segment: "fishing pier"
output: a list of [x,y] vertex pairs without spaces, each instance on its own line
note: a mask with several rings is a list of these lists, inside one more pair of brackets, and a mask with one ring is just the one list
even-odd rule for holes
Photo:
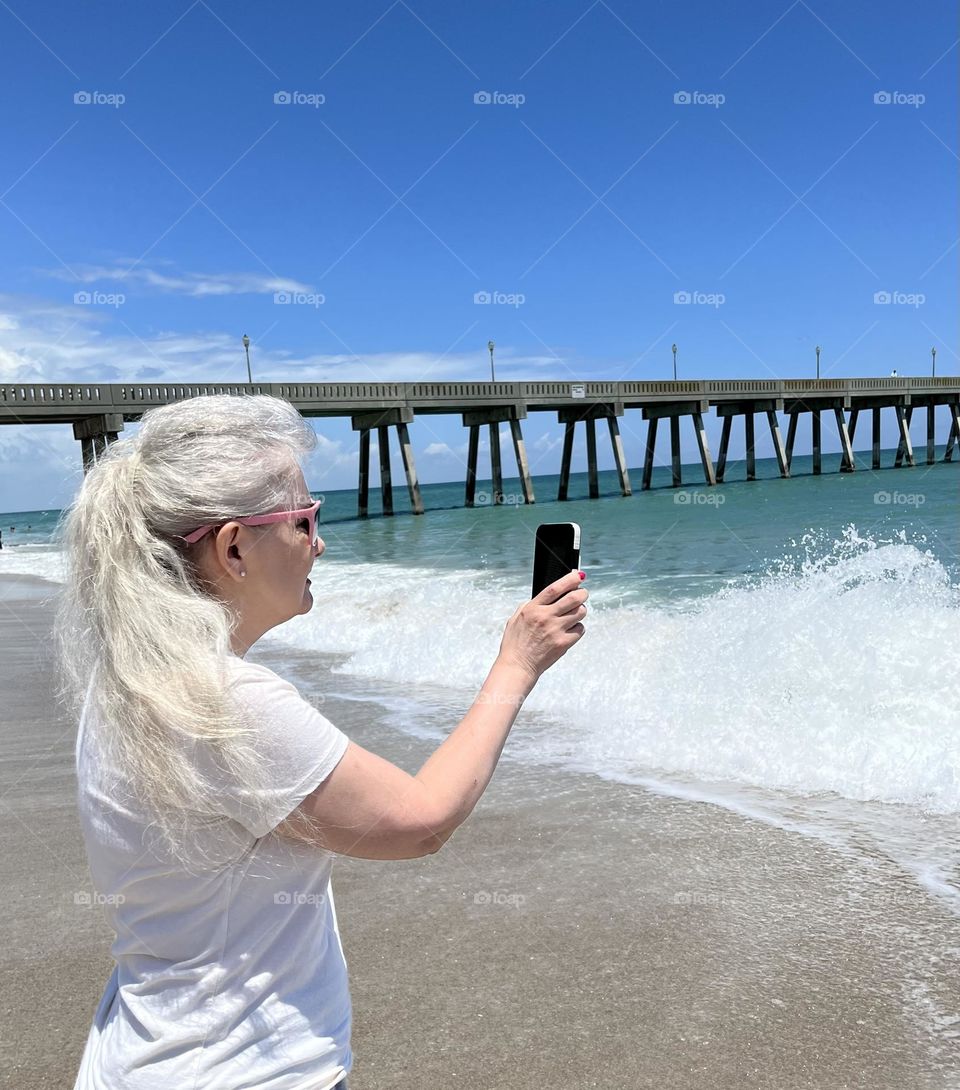
[[[672,487],[681,486],[680,427],[694,430],[706,485],[723,484],[732,427],[741,417],[745,436],[747,481],[755,479],[755,432],[757,415],[769,429],[781,477],[789,478],[798,428],[810,426],[814,475],[822,472],[821,438],[824,413],[839,437],[842,473],[856,470],[853,444],[861,414],[870,414],[872,426],[872,469],[881,469],[880,428],[882,411],[895,414],[899,439],[894,468],[916,465],[910,430],[914,410],[926,411],[926,464],[935,462],[937,406],[948,406],[948,431],[943,461],[952,462],[954,447],[960,448],[960,378],[888,378],[766,379],[760,380],[461,382],[154,384],[41,383],[0,385],[0,424],[72,424],[86,473],[129,422],[136,422],[148,409],[177,400],[215,394],[265,394],[289,400],[304,417],[349,417],[359,445],[358,516],[368,515],[371,432],[377,430],[382,514],[393,514],[389,430],[395,428],[413,513],[424,513],[409,431],[419,415],[460,415],[469,437],[463,503],[470,508],[475,502],[480,430],[489,429],[493,503],[504,501],[499,428],[508,423],[524,502],[536,502],[521,424],[533,412],[555,413],[564,430],[557,499],[566,501],[577,425],[585,427],[589,497],[599,497],[596,422],[605,420],[622,496],[633,494],[618,422],[629,412],[639,412],[647,427],[640,489],[650,489],[660,421],[668,422]],[[703,419],[713,411],[722,423],[716,463],[709,448]],[[778,413],[786,417],[785,442]]]

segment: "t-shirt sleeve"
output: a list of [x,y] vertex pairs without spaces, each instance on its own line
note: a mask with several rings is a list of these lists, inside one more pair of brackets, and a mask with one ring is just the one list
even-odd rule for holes
[[253,744],[262,758],[257,785],[239,784],[221,771],[213,773],[224,813],[241,824],[255,837],[264,836],[274,828],[329,776],[343,756],[349,743],[348,737],[299,694],[297,688],[266,667],[237,659],[228,677],[229,693],[247,712],[252,712],[258,733]]

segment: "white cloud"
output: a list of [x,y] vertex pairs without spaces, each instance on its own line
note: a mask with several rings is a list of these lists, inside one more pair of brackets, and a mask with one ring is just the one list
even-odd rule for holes
[[111,265],[71,265],[72,271],[60,268],[42,270],[54,278],[82,284],[110,283],[120,289],[125,285],[134,284],[159,291],[197,297],[245,294],[262,294],[308,292],[313,291],[310,286],[293,279],[245,273],[230,273],[164,272],[131,262],[118,262]]
[[[0,294],[0,383],[83,382],[226,383],[247,381],[244,354],[237,334],[220,331],[162,331],[142,334],[125,323],[123,309],[55,303],[45,299]],[[468,381],[483,377],[483,352],[439,354],[417,351],[379,352],[356,357],[346,353],[301,355],[281,346],[251,345],[254,379],[261,382]],[[16,510],[64,505],[82,480],[80,449],[69,425],[34,426],[9,424],[0,427],[0,464],[4,468],[0,506]],[[312,488],[319,491],[356,486],[358,442],[345,420],[325,422],[314,420],[319,446],[304,465]],[[448,418],[420,415],[412,431],[416,459],[443,476],[457,475],[468,451],[461,425]],[[504,346],[498,356],[498,378],[517,381],[567,377],[553,356],[521,356]],[[377,478],[378,452],[374,433],[371,444],[371,482]],[[505,460],[511,447],[509,428],[499,428]],[[486,450],[487,428],[482,428],[480,445]],[[391,451],[396,465],[397,450],[392,436]],[[125,430],[131,434],[138,425],[129,422]]]
[[[73,305],[0,294],[0,382],[81,381],[246,382],[245,356],[237,334],[218,331],[164,331],[142,335],[125,323],[122,308]],[[481,353],[436,353],[415,351],[369,353],[359,357],[346,353],[297,354],[286,348],[254,343],[250,348],[254,381],[271,382],[471,381],[482,377]],[[569,373],[554,357],[515,355],[506,346],[499,355],[498,370],[502,380],[522,381],[556,377],[567,378]]]

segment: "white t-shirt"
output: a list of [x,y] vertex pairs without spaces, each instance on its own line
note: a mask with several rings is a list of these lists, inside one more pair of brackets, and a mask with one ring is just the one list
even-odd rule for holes
[[90,900],[102,906],[117,936],[111,950],[116,964],[95,1014],[74,1090],[329,1090],[351,1070],[351,1004],[330,879],[334,854],[270,832],[333,771],[347,748],[348,738],[272,670],[229,655],[231,692],[258,711],[263,733],[257,744],[272,775],[260,795],[269,799],[272,817],[259,823],[250,814],[243,786],[222,779],[223,818],[199,827],[196,844],[228,860],[216,869],[197,873],[174,862],[144,834],[147,822],[134,797],[107,780],[97,753],[95,717],[84,708],[76,744],[79,813],[96,895]]

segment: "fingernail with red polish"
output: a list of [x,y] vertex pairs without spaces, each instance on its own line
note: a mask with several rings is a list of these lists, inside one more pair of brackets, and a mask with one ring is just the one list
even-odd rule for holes
[[582,571],[579,571],[579,574],[581,581],[586,578],[586,573]]

